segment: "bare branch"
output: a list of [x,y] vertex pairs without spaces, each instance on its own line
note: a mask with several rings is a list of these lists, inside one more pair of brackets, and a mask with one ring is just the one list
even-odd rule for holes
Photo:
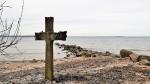
[[14,25],[14,21],[12,21],[9,25],[7,19],[4,19],[2,18],[3,14],[4,8],[10,8],[12,7],[8,6],[5,5],[6,1],[5,1],[1,4],[0,5],[0,52],[2,55],[7,54],[5,51],[6,49],[12,46],[16,46],[15,47],[18,51],[18,47],[17,49],[16,44],[21,40],[20,33],[20,26],[22,18],[24,6],[24,0],[22,0],[23,2],[21,9],[21,13],[19,18],[18,19],[16,26]]

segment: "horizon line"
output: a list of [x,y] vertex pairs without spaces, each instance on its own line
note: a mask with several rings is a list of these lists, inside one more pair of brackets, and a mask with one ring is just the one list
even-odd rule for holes
[[[105,35],[106,36],[103,35],[99,36],[101,35],[95,36],[97,35],[93,36],[95,35],[87,36],[82,35],[80,36],[68,35],[68,37],[150,37],[150,36],[116,36],[118,35],[114,36],[116,35],[109,36]],[[20,36],[15,36],[18,37],[34,37],[36,35],[18,35]],[[10,37],[15,37],[13,36],[7,36]],[[5,36],[3,37],[8,37],[6,36]],[[1,36],[0,35],[0,37],[1,37]]]

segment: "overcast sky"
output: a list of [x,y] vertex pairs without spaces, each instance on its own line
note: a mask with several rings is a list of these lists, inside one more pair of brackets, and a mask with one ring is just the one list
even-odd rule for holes
[[[62,30],[60,31],[66,30],[68,31],[68,35],[75,36],[150,36],[150,0],[25,0],[24,6],[24,10],[21,27],[21,31],[23,35],[34,35],[35,32],[39,32],[43,30],[45,30],[44,21],[44,17],[53,16],[55,20],[54,25],[54,30],[57,31]],[[5,11],[7,16],[15,18],[19,16],[22,2],[21,1],[23,0],[7,0],[6,4],[12,6],[12,8]],[[5,0],[1,0],[1,2],[3,1]]]

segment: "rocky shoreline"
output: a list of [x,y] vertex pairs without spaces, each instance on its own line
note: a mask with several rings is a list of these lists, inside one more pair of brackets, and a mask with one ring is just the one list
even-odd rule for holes
[[[143,55],[138,55],[135,53],[131,51],[123,49],[120,51],[120,55],[115,54],[108,51],[104,52],[93,51],[74,45],[68,45],[56,43],[56,45],[64,51],[65,51],[67,55],[65,58],[61,59],[55,59],[54,62],[54,69],[55,79],[52,84],[149,84],[150,82],[150,63],[149,56]],[[44,68],[45,64],[44,60],[40,60],[32,59],[34,60],[26,61],[15,62],[7,61],[1,61],[0,64],[0,84],[51,84],[51,82],[47,80],[44,79]]]
[[124,58],[128,57],[132,60],[130,61],[136,62],[143,61],[144,60],[148,62],[149,60],[150,62],[150,56],[144,55],[139,55],[129,50],[125,49],[121,49],[120,51],[120,55],[109,52],[110,51],[100,52],[96,51],[88,50],[79,46],[73,45],[68,45],[56,43],[54,44],[56,45],[64,51],[68,51],[66,52],[67,56],[65,58],[72,56],[77,57],[94,57],[109,56],[119,58]]

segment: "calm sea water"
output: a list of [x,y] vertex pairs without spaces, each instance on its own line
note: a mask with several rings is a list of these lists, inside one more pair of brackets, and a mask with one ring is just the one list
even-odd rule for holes
[[[119,54],[120,49],[129,49],[136,53],[141,54],[150,55],[150,37],[108,37],[104,36],[100,37],[83,37],[79,36],[77,37],[67,37],[67,40],[65,41],[54,41],[56,42],[68,44],[74,45],[78,45],[84,48],[91,49],[89,50],[102,51],[109,51],[114,53]],[[14,48],[13,47],[7,50],[8,53],[10,53],[10,56],[5,56],[1,55],[0,58],[0,60],[23,60],[40,59],[45,59],[45,41],[35,41],[34,37],[23,37],[19,44],[17,46],[19,50],[20,53],[17,52],[19,51]],[[65,55],[61,50],[54,45],[54,58],[63,58]]]

